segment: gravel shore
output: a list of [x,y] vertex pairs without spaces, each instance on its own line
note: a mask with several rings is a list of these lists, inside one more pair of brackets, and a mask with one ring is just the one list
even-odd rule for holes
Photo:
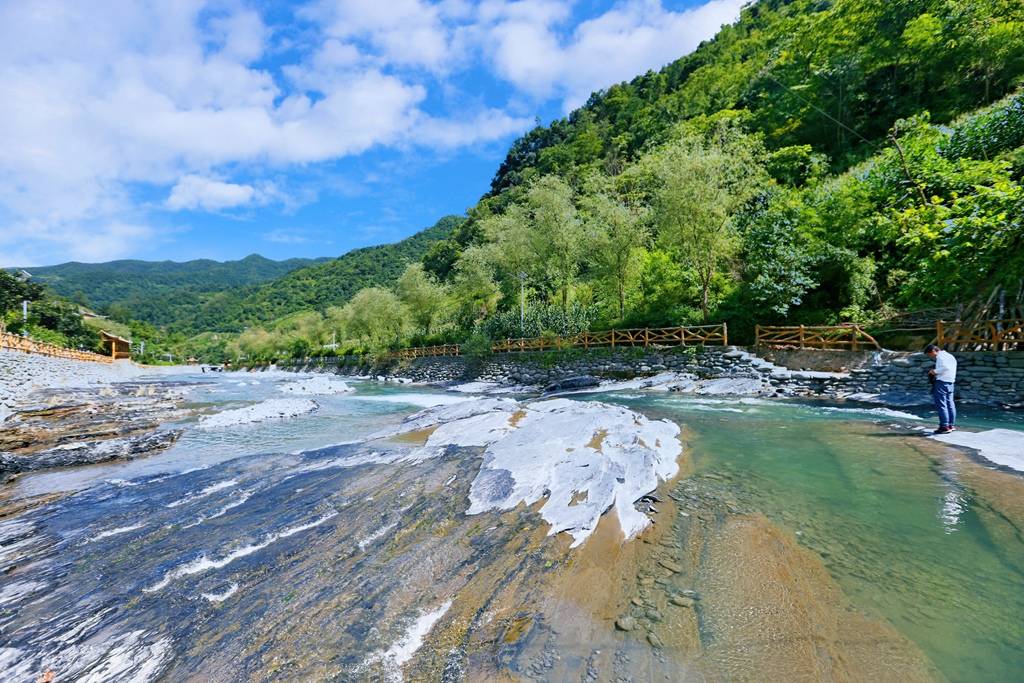
[[140,366],[126,360],[118,361],[112,364],[72,360],[14,351],[2,350],[0,354],[0,422],[13,412],[14,407],[25,402],[33,392],[44,389],[69,387],[96,386],[135,379],[145,375],[164,374],[179,374],[192,370],[181,366],[154,367]]

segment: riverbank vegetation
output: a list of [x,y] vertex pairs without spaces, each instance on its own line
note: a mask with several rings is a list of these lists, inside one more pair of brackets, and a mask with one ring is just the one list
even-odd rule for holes
[[220,293],[166,326],[182,333],[180,353],[216,361],[228,356],[262,359],[457,342],[484,349],[490,339],[570,334],[593,329],[728,322],[731,340],[749,341],[755,324],[873,322],[902,310],[956,306],[987,295],[998,285],[1019,298],[1024,277],[1024,94],[1024,4],[1009,0],[833,0],[760,0],[743,9],[739,20],[677,62],[594,94],[583,107],[516,140],[495,175],[489,192],[461,218],[452,216],[398,244],[359,250],[334,261],[300,268],[254,289]]
[[251,357],[388,349],[401,345],[467,341],[480,347],[489,339],[576,333],[585,329],[728,322],[732,339],[746,340],[756,323],[871,323],[899,310],[956,306],[1001,286],[1013,297],[1024,278],[1024,95],[1014,93],[1024,74],[1024,5],[1003,0],[914,0],[910,2],[765,0],[744,8],[740,19],[689,55],[662,69],[594,94],[584,107],[548,126],[539,126],[514,142],[489,191],[447,238],[437,243],[395,283],[361,291],[344,306],[322,307],[244,333],[226,350]]

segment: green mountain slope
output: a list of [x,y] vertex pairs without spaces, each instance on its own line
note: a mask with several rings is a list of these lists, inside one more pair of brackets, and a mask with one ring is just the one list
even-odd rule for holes
[[396,243],[356,249],[337,258],[296,269],[277,279],[257,286],[220,292],[204,298],[200,305],[192,306],[174,321],[174,328],[193,332],[204,331],[235,332],[251,325],[268,321],[303,310],[324,310],[330,306],[343,304],[360,288],[389,284],[396,280],[409,262],[420,260],[433,244],[447,239],[465,219],[457,216],[446,216],[434,225]]
[[677,122],[730,109],[747,111],[747,129],[763,134],[769,150],[806,144],[829,157],[833,170],[841,170],[873,153],[895,120],[927,109],[935,122],[947,122],[957,115],[993,101],[1012,90],[1024,69],[1024,3],[1014,0],[762,0],[745,8],[736,24],[727,26],[694,52],[661,69],[593,94],[585,106],[548,126],[539,126],[514,143],[492,181],[492,195],[544,174],[574,175],[592,165],[612,174],[646,150],[671,138]]
[[101,310],[159,325],[174,324],[190,306],[209,299],[220,292],[253,286],[279,277],[298,268],[319,262],[325,259],[294,259],[276,261],[254,254],[240,260],[224,262],[202,259],[184,262],[124,260],[95,264],[72,262],[51,266],[26,269],[33,274],[33,281],[47,285],[55,292]]

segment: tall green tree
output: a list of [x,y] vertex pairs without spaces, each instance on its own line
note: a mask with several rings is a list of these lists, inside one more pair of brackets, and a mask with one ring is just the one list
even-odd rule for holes
[[700,309],[704,319],[708,320],[711,288],[716,278],[736,254],[739,245],[732,218],[754,194],[762,189],[768,178],[762,163],[763,151],[759,141],[732,128],[718,130],[709,141],[689,135],[665,147],[652,160],[657,169],[661,185],[656,197],[654,216],[661,241],[679,255],[684,266],[693,272],[700,288]]
[[573,189],[563,180],[555,176],[546,176],[532,183],[526,194],[525,208],[528,219],[529,240],[539,264],[547,278],[558,292],[563,313],[567,312],[569,291],[577,277],[586,245],[582,228],[573,200]]
[[342,309],[342,315],[348,335],[359,340],[374,351],[383,351],[401,342],[409,330],[409,311],[396,294],[387,289],[375,287],[361,289]]
[[648,213],[645,207],[629,206],[613,193],[609,183],[595,179],[581,201],[587,238],[592,246],[590,254],[599,275],[612,283],[616,295],[618,318],[625,318],[625,304],[627,288],[638,271],[639,251],[649,240]]
[[427,273],[422,263],[411,263],[396,282],[395,290],[399,298],[410,312],[419,332],[426,335],[431,333],[435,322],[441,315],[447,302],[447,295],[446,288],[442,285],[431,275]]

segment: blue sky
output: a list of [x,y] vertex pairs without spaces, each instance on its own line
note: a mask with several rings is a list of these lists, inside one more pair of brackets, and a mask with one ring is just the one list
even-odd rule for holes
[[255,251],[272,258],[338,255],[356,247],[395,241],[473,204],[486,189],[509,144],[539,117],[545,123],[582,104],[592,91],[662,65],[686,53],[737,17],[744,0],[581,0],[573,3],[548,0],[315,0],[293,3],[228,0],[162,0],[90,3],[53,0],[0,0],[0,266],[50,264],[69,260],[239,258]]

